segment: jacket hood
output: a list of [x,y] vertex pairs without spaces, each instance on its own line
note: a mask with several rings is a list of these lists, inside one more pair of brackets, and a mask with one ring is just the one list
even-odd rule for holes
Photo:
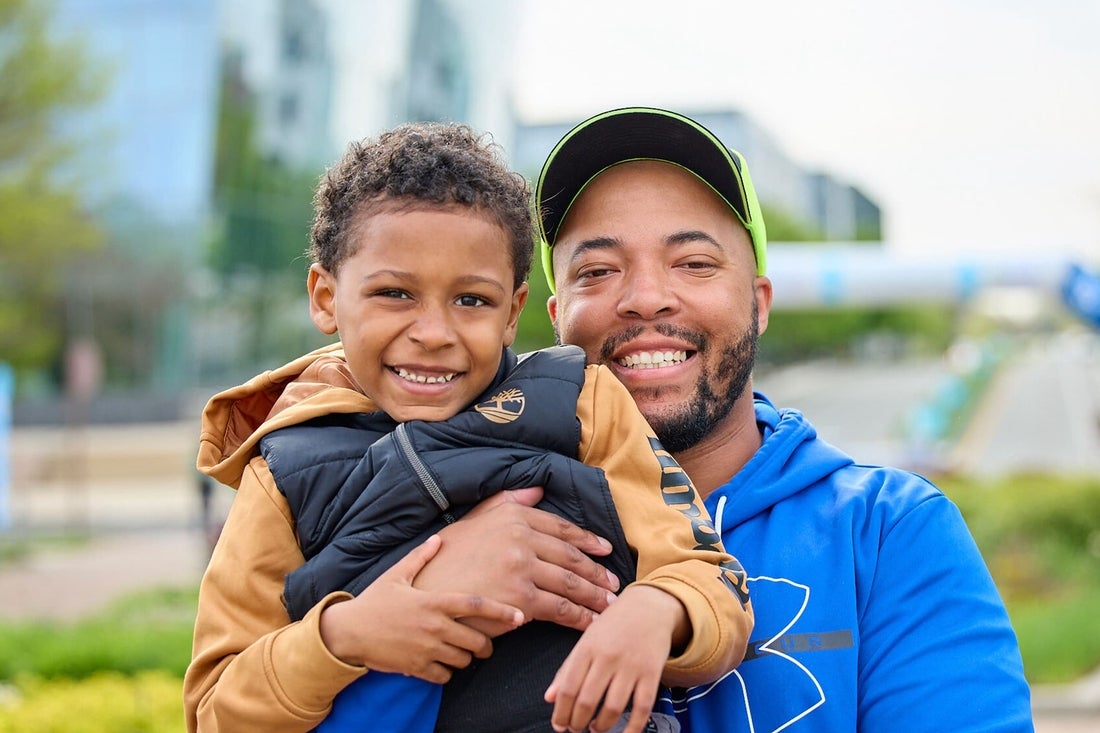
[[259,439],[274,430],[333,413],[371,412],[378,408],[358,388],[346,364],[341,344],[337,343],[316,350],[276,369],[263,372],[245,383],[217,394],[209,400],[202,413],[200,443],[196,465],[199,471],[226,485],[237,488],[246,465],[257,452]]
[[721,531],[741,523],[782,501],[815,485],[840,468],[855,463],[850,456],[824,441],[818,440],[816,430],[797,409],[777,409],[762,393],[754,393],[756,421],[764,439],[761,447],[738,473],[708,496],[706,503]]

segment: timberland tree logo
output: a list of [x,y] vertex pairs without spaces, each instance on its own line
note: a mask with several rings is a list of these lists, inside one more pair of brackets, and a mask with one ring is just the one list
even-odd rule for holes
[[511,388],[503,391],[486,401],[475,406],[475,410],[494,423],[505,424],[513,422],[521,416],[525,407],[525,397],[521,390],[515,388]]

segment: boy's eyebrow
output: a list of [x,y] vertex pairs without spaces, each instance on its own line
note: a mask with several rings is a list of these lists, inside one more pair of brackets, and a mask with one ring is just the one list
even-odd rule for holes
[[495,287],[504,290],[505,288],[500,281],[490,277],[471,274],[459,277],[458,281],[463,284],[467,284],[471,285],[478,284],[483,284]]
[[[404,281],[415,281],[418,277],[417,273],[390,269],[371,271],[363,277],[363,282],[369,282],[380,277],[390,277]],[[468,274],[456,278],[459,284],[470,285],[483,284],[497,288],[503,291],[505,287],[500,281],[490,277],[473,274]]]

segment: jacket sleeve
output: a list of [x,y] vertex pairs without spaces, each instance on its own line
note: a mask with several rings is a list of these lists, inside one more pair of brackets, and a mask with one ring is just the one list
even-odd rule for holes
[[328,605],[351,597],[337,592],[325,598],[299,622],[291,623],[280,598],[285,574],[303,562],[288,507],[262,458],[254,458],[248,465],[201,584],[191,660],[184,679],[184,701],[188,731],[245,733],[249,731],[309,731],[326,716],[337,693],[366,670],[344,663],[329,652],[320,637],[319,622],[321,610]]
[[716,680],[742,661],[753,622],[745,575],[738,562],[725,551],[705,507],[686,474],[660,444],[624,386],[604,367],[589,366],[578,403],[578,418],[581,423],[580,459],[604,470],[627,541],[638,557],[637,582],[659,588],[679,599],[687,611],[692,630],[690,642],[682,652],[668,661],[663,678],[666,685],[690,686]]

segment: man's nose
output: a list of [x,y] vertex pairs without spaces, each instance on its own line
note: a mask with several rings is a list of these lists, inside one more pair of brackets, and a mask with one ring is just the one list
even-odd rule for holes
[[678,303],[678,297],[665,269],[655,268],[634,269],[625,275],[623,292],[618,305],[618,315],[625,317],[652,319],[668,315],[675,311]]

